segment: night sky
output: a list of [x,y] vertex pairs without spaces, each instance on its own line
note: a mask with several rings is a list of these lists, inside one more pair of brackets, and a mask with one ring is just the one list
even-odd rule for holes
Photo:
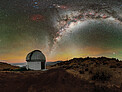
[[103,56],[117,58],[122,60],[122,0],[98,0],[84,0],[0,0],[0,61],[9,62],[9,63],[18,62],[25,62],[26,55],[30,52],[36,49],[41,50],[45,55],[48,61],[65,60],[70,59],[76,57],[88,57],[86,56],[94,57]]

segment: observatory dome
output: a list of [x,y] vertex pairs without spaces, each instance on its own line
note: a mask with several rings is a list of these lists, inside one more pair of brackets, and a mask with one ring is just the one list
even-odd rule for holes
[[26,60],[27,62],[34,61],[46,61],[46,59],[43,53],[39,50],[35,50],[31,52],[27,55]]

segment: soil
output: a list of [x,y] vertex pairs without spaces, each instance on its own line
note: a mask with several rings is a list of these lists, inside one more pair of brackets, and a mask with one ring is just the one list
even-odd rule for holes
[[86,81],[82,80],[79,78],[75,77],[71,74],[67,72],[66,71],[65,69],[57,68],[53,69],[52,69],[45,71],[32,71],[16,72],[8,71],[0,72],[0,92],[121,92],[122,89],[121,88],[119,89],[115,87],[110,88],[104,87],[95,86],[95,84],[94,83],[90,83]]

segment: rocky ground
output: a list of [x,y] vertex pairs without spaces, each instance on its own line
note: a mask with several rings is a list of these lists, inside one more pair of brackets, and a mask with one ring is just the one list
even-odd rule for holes
[[104,57],[92,58],[86,57],[88,58],[75,58],[71,60],[59,63],[48,68],[54,68],[54,67],[58,68],[59,67],[65,69],[66,69],[66,71],[81,79],[88,81],[91,83],[95,83],[95,85],[110,87],[117,86],[115,87],[120,88],[122,85],[122,61],[120,61],[114,58],[108,58]]
[[48,66],[48,70],[46,71],[0,71],[0,92],[121,92],[122,88],[122,62],[116,59],[112,58],[107,58],[103,57],[97,58],[91,58],[87,57],[89,58],[75,58],[71,60],[63,62],[57,64],[52,66]]
[[10,65],[10,64],[2,62],[0,62],[0,71],[7,71],[19,69],[20,67]]
[[121,92],[121,90],[114,86],[110,88],[104,86],[100,87],[101,86],[97,86],[93,83],[88,83],[90,82],[86,81],[74,76],[71,74],[65,71],[65,69],[57,68],[43,72],[39,71],[34,71],[16,72],[12,72],[3,71],[5,72],[0,72],[0,92],[82,92],[104,92]]

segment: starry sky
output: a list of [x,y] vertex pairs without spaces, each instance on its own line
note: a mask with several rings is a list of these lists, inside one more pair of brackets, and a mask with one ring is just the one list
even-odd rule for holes
[[67,60],[76,57],[88,57],[86,56],[94,57],[103,56],[117,58],[122,60],[122,4],[121,0],[98,0],[84,0],[0,0],[0,61],[12,63],[25,62],[26,55],[30,52],[36,49],[41,50],[45,55],[48,61]]

